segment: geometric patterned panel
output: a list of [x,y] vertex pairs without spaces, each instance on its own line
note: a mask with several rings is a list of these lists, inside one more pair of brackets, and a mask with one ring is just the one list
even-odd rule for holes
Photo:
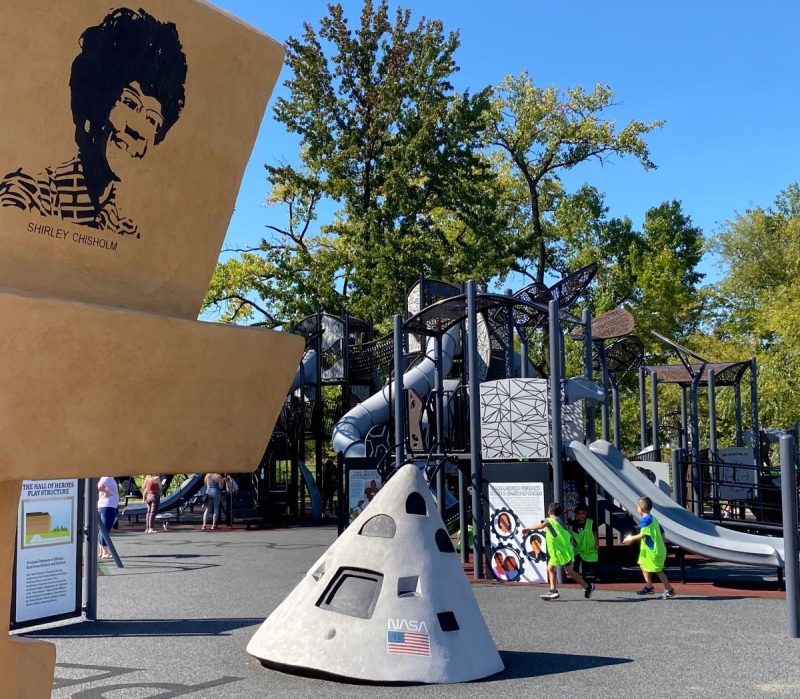
[[503,379],[481,383],[480,397],[482,457],[486,460],[515,458],[550,459],[549,388],[547,379]]
[[581,401],[567,405],[562,402],[562,440],[566,443],[575,440],[583,442],[585,437],[583,426],[583,405]]

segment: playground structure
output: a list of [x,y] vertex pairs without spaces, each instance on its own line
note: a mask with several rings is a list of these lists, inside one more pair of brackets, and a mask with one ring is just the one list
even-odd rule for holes
[[[761,454],[763,438],[759,427],[755,361],[710,362],[669,339],[658,336],[677,356],[682,364],[646,366],[642,342],[633,334],[635,320],[621,308],[593,319],[585,311],[579,318],[570,311],[592,279],[597,268],[591,264],[547,288],[535,284],[516,293],[486,294],[434,280],[421,279],[410,291],[408,315],[396,318],[394,334],[377,340],[344,342],[351,335],[339,330],[335,352],[324,366],[337,365],[342,386],[356,374],[361,381],[335,408],[344,413],[333,425],[330,438],[339,463],[339,531],[369,502],[350,502],[349,473],[372,471],[385,482],[396,467],[410,460],[427,469],[440,511],[451,532],[473,523],[488,537],[485,484],[503,477],[497,467],[511,460],[528,462],[537,474],[545,464],[548,496],[572,506],[579,500],[588,502],[593,519],[604,526],[608,544],[614,544],[614,535],[633,528],[631,492],[650,496],[659,507],[688,507],[689,519],[679,516],[667,537],[681,548],[710,558],[783,566],[783,545],[776,522],[780,522],[780,486],[765,480]],[[483,419],[491,407],[483,396],[494,382],[547,385],[547,435],[540,431],[512,439],[512,427],[494,434]],[[641,451],[628,461],[608,444],[620,445],[619,391],[622,379],[639,371]],[[659,419],[658,394],[661,386],[676,383],[681,391],[681,427],[670,459],[661,460],[667,427]],[[735,394],[735,443],[722,447],[717,443],[715,397],[719,387],[731,387]],[[306,362],[318,362],[335,344],[323,341],[325,313],[304,321],[309,349]],[[566,378],[564,335],[584,344],[584,375]],[[522,359],[533,341],[547,346],[549,376]],[[297,388],[293,398],[311,412],[320,412],[319,385],[312,391]],[[708,389],[708,446],[701,446],[699,388]],[[486,552],[477,536],[475,574],[482,577]],[[749,376],[750,414],[742,411],[742,384]],[[329,404],[314,424],[332,424]],[[595,441],[595,411],[599,408],[601,440]],[[327,437],[327,430],[315,434],[318,444]],[[647,376],[651,382],[648,421]],[[531,439],[539,445],[538,453],[527,444]],[[348,321],[333,316],[343,328]],[[503,448],[503,434],[512,450]],[[714,537],[713,546],[703,536]]]
[[[480,627],[462,636],[447,633],[460,629],[452,612],[441,611],[463,602],[470,607],[470,594],[441,595],[441,579],[463,581],[460,570],[440,572],[452,564],[451,522],[463,533],[473,526],[472,550],[461,546],[462,563],[472,557],[474,578],[536,581],[546,560],[541,538],[534,544],[523,529],[543,517],[548,500],[563,502],[568,509],[588,501],[591,514],[610,531],[633,528],[637,499],[647,495],[670,543],[705,557],[742,564],[784,568],[788,554],[795,563],[786,572],[795,581],[797,550],[794,534],[789,540],[725,528],[711,521],[720,503],[696,501],[693,513],[680,504],[685,485],[702,494],[697,458],[699,427],[691,432],[694,458],[687,461],[684,450],[675,449],[671,474],[652,458],[661,454],[642,438],[644,461],[630,462],[608,439],[613,422],[615,442],[620,443],[619,379],[644,365],[643,343],[633,335],[633,317],[619,309],[593,320],[586,310],[579,319],[569,311],[590,282],[597,268],[589,265],[550,287],[503,295],[479,293],[472,281],[463,290],[433,281],[442,297],[403,318],[394,316],[392,375],[378,391],[346,412],[333,428],[332,443],[340,465],[339,524],[341,535],[251,638],[247,651],[271,668],[374,682],[455,682],[478,678],[499,671],[495,665],[458,664],[488,636]],[[408,618],[420,656],[453,658],[449,663],[386,663],[384,654],[392,650],[392,622]],[[565,333],[569,330],[583,345],[583,376],[565,376]],[[529,376],[528,344],[541,339],[548,376]],[[706,364],[693,377],[690,420],[698,422],[696,389]],[[596,406],[601,406],[601,439],[594,439]],[[518,333],[523,356],[515,362],[514,333]],[[658,405],[653,408],[654,434],[658,446]],[[751,431],[758,435],[757,410],[752,411]],[[751,469],[760,467],[756,451],[750,449]],[[474,636],[477,646],[452,647]],[[792,459],[789,482],[795,483],[796,459]],[[647,425],[643,399],[640,425]],[[678,353],[685,349],[663,337]],[[795,486],[788,502],[796,506]],[[743,432],[739,410],[737,435]],[[422,279],[418,298],[425,298]],[[288,642],[301,636],[299,646]]]

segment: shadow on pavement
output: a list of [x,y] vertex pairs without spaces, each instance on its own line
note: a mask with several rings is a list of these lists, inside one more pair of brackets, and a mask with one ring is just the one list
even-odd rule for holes
[[156,619],[88,622],[25,634],[33,638],[51,639],[64,638],[142,637],[223,636],[236,629],[258,625],[263,622],[263,618],[220,618],[216,619]]
[[650,596],[636,597],[636,596],[612,599],[598,599],[594,601],[597,603],[635,603],[658,602],[673,604],[684,602],[732,601],[746,599],[752,596],[722,595],[707,595],[697,596],[683,595],[679,593],[677,596],[668,600],[661,600],[658,595]]
[[500,655],[505,665],[505,671],[481,681],[487,682],[534,677],[622,664],[634,662],[632,659],[626,658],[534,652],[506,651],[500,651]]

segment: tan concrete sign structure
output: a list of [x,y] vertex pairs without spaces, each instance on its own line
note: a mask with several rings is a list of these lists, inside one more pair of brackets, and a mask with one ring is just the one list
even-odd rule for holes
[[457,683],[479,679],[502,671],[504,667],[421,469],[410,463],[399,470],[260,627],[247,645],[247,651],[271,668],[376,683]]
[[[190,0],[139,0],[132,4],[93,0],[54,5],[50,0],[4,0],[0,5],[0,61],[9,68],[0,79],[0,479],[0,609],[10,609],[12,555],[21,480],[100,476],[111,472],[252,471],[263,452],[303,349],[302,337],[195,321],[225,234],[245,166],[284,56],[280,44],[206,3]],[[0,635],[0,673],[5,697],[49,697],[55,660],[55,646]]]

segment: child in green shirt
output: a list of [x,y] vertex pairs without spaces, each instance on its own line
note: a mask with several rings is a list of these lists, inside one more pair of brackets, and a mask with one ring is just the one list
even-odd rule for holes
[[637,503],[637,511],[641,515],[640,524],[640,533],[635,535],[627,535],[622,542],[627,545],[637,541],[641,541],[638,562],[642,571],[646,586],[636,594],[643,596],[653,594],[652,574],[655,574],[665,587],[664,592],[660,595],[660,599],[669,599],[676,596],[676,592],[663,571],[664,564],[666,559],[666,547],[661,528],[658,522],[651,512],[652,508],[652,501],[647,497],[641,497]]
[[585,504],[580,503],[574,508],[575,519],[572,523],[571,527],[575,544],[575,563],[574,567],[577,571],[588,579],[595,579],[595,568],[599,558],[599,546],[597,529],[592,519],[588,517],[588,510]]
[[575,555],[572,540],[572,536],[560,520],[563,509],[560,503],[551,503],[548,508],[548,517],[539,524],[522,530],[523,536],[532,531],[545,530],[545,537],[548,560],[547,570],[550,587],[548,592],[539,596],[545,600],[557,600],[560,596],[557,585],[557,566],[563,566],[566,573],[583,587],[585,599],[589,599],[593,594],[595,587],[594,583],[586,582],[582,576],[575,572],[572,566]]

